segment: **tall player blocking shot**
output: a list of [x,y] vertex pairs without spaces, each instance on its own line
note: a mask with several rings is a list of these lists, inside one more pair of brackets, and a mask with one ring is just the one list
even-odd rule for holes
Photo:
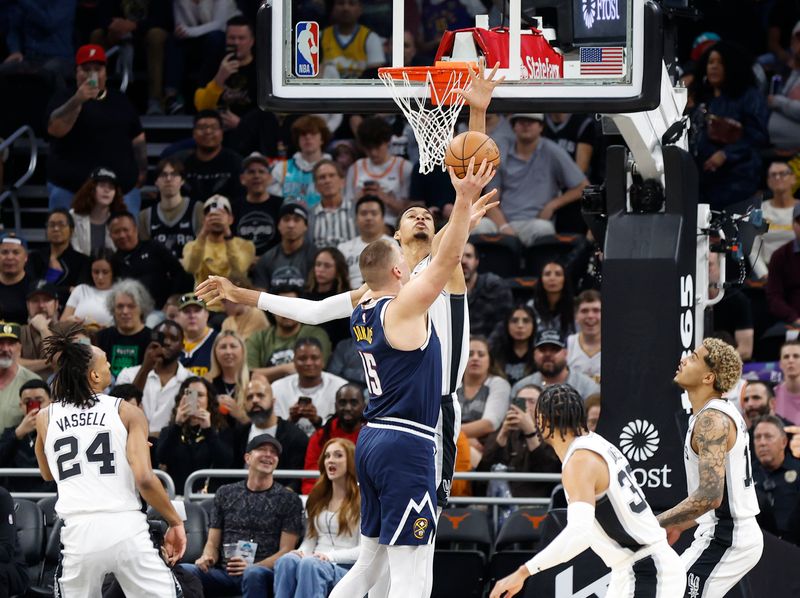
[[75,341],[79,328],[75,325],[63,333],[55,333],[45,340],[45,357],[59,364],[52,386],[54,403],[37,414],[36,455],[43,479],[57,481],[58,496],[54,510],[65,523],[61,533],[61,561],[56,574],[56,595],[62,598],[99,598],[106,573],[113,573],[128,598],[174,597],[183,595],[172,574],[153,546],[137,492],[162,515],[169,525],[164,541],[165,556],[172,565],[183,556],[187,542],[182,520],[152,470],[148,441],[148,424],[141,410],[120,399],[103,394],[111,379],[109,363],[102,349]]
[[741,376],[742,363],[736,349],[718,339],[708,338],[696,350],[681,360],[674,381],[687,392],[692,408],[684,450],[688,497],[671,509],[659,515],[658,520],[667,531],[670,543],[674,543],[683,531],[697,525],[693,542],[681,556],[687,571],[686,598],[722,598],[759,560],[763,550],[763,535],[755,519],[759,510],[752,473],[747,426],[736,407],[721,396],[736,384]]
[[547,386],[539,397],[534,417],[543,440],[552,446],[562,461],[562,483],[568,499],[567,525],[550,544],[515,572],[498,582],[492,590],[490,598],[509,598],[519,593],[529,576],[573,559],[590,547],[611,569],[611,581],[606,594],[610,598],[672,598],[683,595],[686,578],[679,557],[667,543],[666,536],[632,475],[629,463],[619,450],[597,434],[588,431],[583,398],[567,384]]

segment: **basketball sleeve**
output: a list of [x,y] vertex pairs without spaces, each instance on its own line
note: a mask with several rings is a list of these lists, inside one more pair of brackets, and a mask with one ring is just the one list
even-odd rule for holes
[[591,546],[591,531],[594,524],[595,507],[585,502],[569,503],[567,511],[567,525],[551,543],[534,557],[524,564],[532,575],[570,560]]
[[258,303],[258,308],[264,311],[268,311],[279,316],[293,319],[304,324],[316,325],[336,319],[349,318],[353,311],[352,302],[349,291],[319,301],[315,301],[291,297],[284,297],[262,292],[259,296]]

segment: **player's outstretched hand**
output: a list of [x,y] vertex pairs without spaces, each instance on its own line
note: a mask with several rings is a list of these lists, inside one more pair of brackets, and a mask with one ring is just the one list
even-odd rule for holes
[[200,299],[208,306],[220,304],[223,299],[231,300],[232,294],[237,287],[226,278],[219,276],[210,276],[198,285],[195,290],[195,295]]
[[485,159],[481,163],[479,168],[475,171],[475,157],[471,156],[464,178],[457,177],[453,168],[448,165],[448,170],[452,184],[456,192],[457,198],[460,196],[470,201],[471,204],[476,202],[480,196],[482,191],[494,177],[496,171],[493,165]]
[[481,57],[478,62],[477,69],[473,69],[472,65],[468,65],[468,74],[469,80],[464,88],[454,90],[454,92],[464,98],[465,100],[472,109],[487,110],[490,103],[494,88],[504,81],[505,77],[502,76],[495,80],[495,76],[499,67],[499,62],[497,62],[487,76],[485,73],[485,58]]
[[499,205],[499,201],[489,202],[497,193],[497,189],[493,189],[489,193],[482,195],[475,203],[474,201],[470,221],[470,232],[472,232],[478,225],[487,212]]
[[679,528],[674,526],[666,527],[665,530],[667,536],[667,540],[670,546],[674,545],[678,541],[683,531]]
[[184,554],[187,546],[187,540],[183,524],[176,526],[170,526],[167,531],[164,538],[164,546],[166,553],[167,559],[170,565],[175,565],[181,558]]
[[490,598],[510,598],[518,593],[522,589],[529,574],[524,565],[513,573],[497,582],[490,595]]

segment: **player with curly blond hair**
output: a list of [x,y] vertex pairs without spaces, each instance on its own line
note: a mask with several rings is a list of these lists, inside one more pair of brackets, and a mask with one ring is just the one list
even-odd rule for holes
[[686,598],[722,598],[760,559],[763,549],[763,537],[755,518],[759,511],[752,475],[747,426],[736,407],[721,396],[735,386],[741,375],[742,362],[735,348],[718,339],[708,338],[692,353],[681,359],[674,381],[687,392],[692,408],[684,449],[688,497],[674,507],[658,516],[659,523],[666,529],[670,544],[674,543],[683,531],[697,525],[693,542],[681,556],[687,571]]

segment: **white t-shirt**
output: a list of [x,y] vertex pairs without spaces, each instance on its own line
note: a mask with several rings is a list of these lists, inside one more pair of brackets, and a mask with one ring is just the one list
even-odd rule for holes
[[[344,256],[348,266],[348,271],[351,289],[356,289],[363,285],[363,278],[359,266],[359,258],[362,251],[367,245],[359,235],[347,241],[339,244],[337,248]],[[380,237],[385,240],[392,241],[393,239],[387,235]]]
[[[148,373],[144,388],[141,406],[149,423],[149,429],[151,433],[158,433],[169,424],[179,388],[182,382],[193,374],[178,362],[178,368],[174,377],[168,380],[166,384],[162,386],[158,375],[153,369]],[[117,377],[115,384],[133,383],[141,367],[140,365],[124,368]]]
[[568,336],[567,341],[567,355],[568,367],[572,370],[579,372],[591,378],[599,384],[601,379],[601,352],[598,352],[592,356],[587,355],[580,343],[579,332]]
[[[300,396],[310,397],[317,411],[317,415],[322,418],[323,424],[335,413],[335,397],[337,390],[349,382],[344,379],[330,373],[322,371],[322,380],[321,384],[312,388],[301,388],[299,384],[299,374],[293,374],[280,379],[272,383],[272,390],[275,398],[274,411],[279,418],[289,420],[289,410],[297,401]],[[297,421],[298,427],[310,437],[316,430],[311,422],[307,418],[302,418]]]
[[67,306],[75,308],[75,316],[83,319],[87,322],[96,322],[103,327],[107,327],[113,325],[113,316],[108,310],[106,304],[107,297],[111,293],[111,289],[100,290],[90,285],[84,284],[80,284],[74,288],[67,302]]
[[[346,180],[346,196],[355,202],[359,189],[364,186],[365,181],[374,181],[385,193],[393,193],[396,198],[404,200],[409,198],[412,165],[408,160],[392,155],[386,163],[379,165],[374,164],[369,158],[362,158],[353,163],[348,170]],[[392,226],[396,224],[399,214],[395,214],[387,205],[384,218],[386,223]]]

